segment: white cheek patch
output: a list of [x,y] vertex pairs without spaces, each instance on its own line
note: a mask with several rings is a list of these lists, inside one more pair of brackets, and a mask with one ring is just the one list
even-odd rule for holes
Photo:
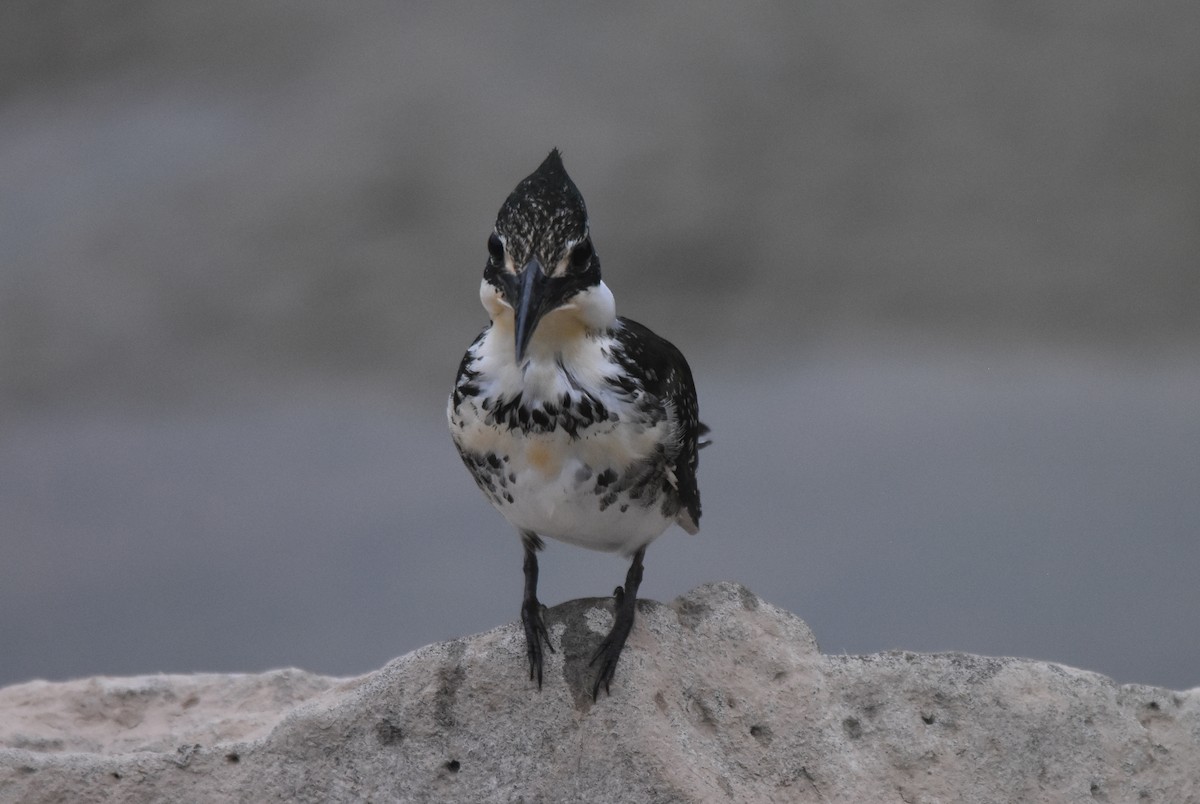
[[615,322],[616,316],[614,295],[604,282],[600,281],[598,285],[578,293],[572,301],[578,310],[580,319],[589,330],[604,330],[610,328]]
[[498,323],[506,318],[511,326],[513,311],[499,290],[485,279],[481,281],[479,292],[481,302],[492,321]]

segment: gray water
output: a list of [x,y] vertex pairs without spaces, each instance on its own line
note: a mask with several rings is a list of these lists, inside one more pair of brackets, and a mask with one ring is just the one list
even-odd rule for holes
[[[1154,368],[1054,354],[1024,359],[919,353],[888,357],[815,354],[782,372],[718,371],[700,374],[705,414],[717,441],[702,457],[703,529],[697,537],[670,530],[649,550],[644,595],[667,600],[706,580],[735,579],[809,621],[825,651],[958,650],[1049,659],[1103,672],[1122,680],[1186,687],[1196,685],[1200,642],[1192,637],[1198,602],[1200,444],[1200,371],[1173,363]],[[194,670],[250,671],[287,664],[341,675],[362,672],[427,642],[481,630],[515,619],[522,582],[517,537],[474,488],[444,432],[440,394],[365,401],[352,394],[302,393],[271,407],[144,417],[118,415],[33,418],[7,431],[0,454],[7,560],[0,572],[0,635],[3,679]],[[609,593],[625,574],[618,558],[551,543],[543,560],[542,599],[548,602]]]
[[[595,242],[620,310],[662,332],[689,355],[716,443],[701,456],[702,533],[667,532],[648,552],[644,594],[665,601],[707,580],[733,579],[807,620],[826,652],[960,650],[1051,659],[1134,681],[1184,688],[1200,685],[1200,494],[1200,153],[1198,5],[1162,3],[1153,14],[1115,2],[904,10],[882,2],[804,9],[465,7],[338,6],[266,2],[194,5],[5,3],[0,36],[0,683],[107,673],[253,671],[290,664],[325,673],[362,673],[409,649],[515,620],[522,582],[518,541],[473,487],[444,430],[444,398],[461,354],[484,320],[475,294],[492,216],[509,190],[557,144],[589,203]],[[607,594],[625,575],[622,560],[551,543],[542,564],[543,601]]]

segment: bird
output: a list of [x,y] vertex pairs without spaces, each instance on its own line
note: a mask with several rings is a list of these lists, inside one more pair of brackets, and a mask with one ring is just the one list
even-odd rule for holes
[[539,552],[548,538],[589,549],[622,554],[631,559],[624,584],[614,589],[614,622],[588,663],[597,668],[591,692],[595,701],[602,686],[610,696],[615,669],[633,625],[646,547],[674,523],[690,534],[697,534],[702,509],[697,481],[698,454],[709,428],[700,422],[695,384],[689,365],[678,348],[643,325],[616,314],[614,295],[602,279],[600,260],[592,241],[586,205],[555,147],[535,171],[518,183],[501,207],[487,242],[487,257],[478,295],[491,321],[466,349],[447,406],[448,425],[461,459],[488,500],[518,532],[523,550],[524,592],[520,611],[530,675],[542,689],[544,649],[554,653],[537,594]]

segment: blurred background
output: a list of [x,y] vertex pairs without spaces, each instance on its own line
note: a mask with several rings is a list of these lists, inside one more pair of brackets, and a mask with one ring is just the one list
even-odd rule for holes
[[[820,5],[331,3],[266,0],[189,3],[6,0],[0,21],[0,683],[101,674],[259,670],[290,665],[332,674],[362,674],[411,649],[516,620],[522,584],[520,543],[461,467],[445,428],[444,403],[462,353],[486,320],[476,294],[492,222],[507,193],[557,145],[590,207],[594,239],[620,312],[651,325],[688,355],[715,444],[702,455],[703,529],[694,538],[672,529],[649,549],[642,595],[667,601],[707,580],[732,579],[808,621],[826,653],[957,650],[1055,660],[1135,682],[1186,688],[1200,685],[1200,54],[1196,2],[965,3],[932,7],[878,1]],[[550,542],[542,563],[542,601],[606,595],[624,578],[625,560]]]

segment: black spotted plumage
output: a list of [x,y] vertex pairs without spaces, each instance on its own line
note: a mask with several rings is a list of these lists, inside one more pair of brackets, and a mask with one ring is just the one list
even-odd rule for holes
[[696,391],[689,365],[679,349],[638,322],[616,316],[614,297],[603,281],[583,199],[556,150],[505,199],[488,242],[480,296],[492,322],[469,346],[460,364],[447,409],[451,432],[464,464],[485,496],[518,530],[524,549],[525,593],[521,609],[531,678],[541,685],[545,650],[552,651],[536,592],[538,572],[537,552],[547,537],[598,550],[619,551],[632,557],[624,586],[617,589],[614,624],[592,658],[599,666],[592,692],[608,688],[635,616],[635,602],[647,545],[673,523],[695,534],[702,513],[697,483],[698,451],[707,428],[699,422]]
[[638,322],[622,317],[614,335],[621,348],[613,353],[622,370],[615,378],[610,377],[605,380],[631,394],[640,388],[643,393],[640,406],[649,414],[664,409],[673,411],[679,427],[678,451],[668,458],[677,482],[674,492],[679,506],[687,510],[694,524],[698,526],[701,514],[700,496],[697,481],[699,450],[703,445],[701,438],[709,429],[699,421],[697,396],[690,367],[679,349]]

